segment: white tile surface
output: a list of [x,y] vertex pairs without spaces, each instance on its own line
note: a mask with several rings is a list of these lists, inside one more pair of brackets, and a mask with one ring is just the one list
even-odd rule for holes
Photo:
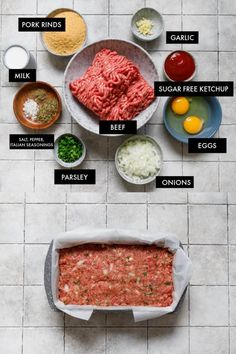
[[22,315],[23,305],[22,301],[23,295],[23,288],[20,286],[1,286],[0,289],[0,305],[1,311],[0,322],[0,326],[4,326],[8,327],[12,326],[21,326],[22,324]]
[[232,327],[231,329],[230,327],[230,354],[233,354],[236,350],[236,327]]
[[63,80],[64,71],[68,62],[68,59],[61,58],[53,55],[46,51],[39,51],[37,57],[37,79],[40,81],[45,81],[53,85],[58,86],[62,86]]
[[236,14],[236,3],[231,1],[232,0],[219,0],[219,10],[220,14],[228,14],[233,15],[231,14]]
[[36,13],[36,0],[27,1],[21,0],[13,0],[9,1],[5,0],[2,0],[2,14],[31,14],[31,15]]
[[[5,49],[11,45],[16,43],[26,47],[26,49],[31,50],[35,50],[36,48],[36,36],[35,32],[19,32],[17,31],[18,27],[18,18],[19,16],[12,15],[8,16],[9,15],[3,15],[2,18],[2,48]],[[10,36],[9,35],[10,33],[15,34]],[[9,5],[12,2],[8,2]],[[26,17],[24,16],[26,15],[22,16],[20,17]],[[34,4],[34,0],[32,1]]]
[[17,205],[12,204],[12,205],[11,205],[4,204],[0,205],[0,230],[1,228],[0,237],[0,243],[6,243],[23,242],[23,237],[24,237],[23,233],[24,223],[24,208],[23,204],[15,204]]
[[235,192],[236,192],[236,180],[231,176],[234,176],[236,172],[236,166],[235,162],[222,162],[220,165],[220,189],[224,192],[228,191]]
[[117,328],[119,329],[108,329],[107,334],[107,353],[110,354],[116,353],[117,354],[123,354],[128,348],[129,354],[141,354],[146,353],[146,346],[147,330],[143,328],[130,328],[127,332],[127,329]]
[[196,244],[223,244],[227,243],[227,207],[224,205],[191,205],[189,209],[190,220],[189,227],[189,238],[191,243]]
[[229,329],[224,327],[217,327],[213,328],[207,327],[194,327],[190,329],[190,350],[191,354],[200,354],[198,353],[205,354],[224,354],[229,352],[228,337],[228,333]]
[[[217,81],[218,77],[218,67],[217,56],[217,52],[206,52],[208,51],[201,52],[193,51],[192,54],[194,57],[197,63],[197,70],[196,75],[193,80],[200,81]],[[207,61],[207,70],[205,70],[206,64]]]
[[206,0],[208,1],[202,0],[195,1],[187,0],[183,0],[183,13],[186,14],[216,14],[217,12],[217,0]]
[[88,27],[88,36],[87,40],[89,44],[94,42],[108,37],[108,16],[104,15],[84,15],[84,18]]
[[188,354],[188,329],[183,327],[184,328],[150,328],[148,331],[148,353],[153,354],[160,354],[164,353],[173,354]]
[[66,329],[65,336],[65,354],[78,354],[78,347],[80,353],[83,354],[91,353],[96,354],[105,354],[105,330],[101,328],[102,329],[96,328],[72,328]]
[[201,246],[191,245],[189,251],[189,256],[193,263],[193,273],[191,281],[191,284],[196,285],[228,285],[228,257],[227,246],[213,246],[207,245]]
[[146,206],[144,205],[135,205],[135,210],[133,205],[132,204],[128,205],[122,204],[113,204],[109,205],[108,204],[107,213],[107,223],[108,227],[117,227],[124,228],[126,227],[140,229],[146,229],[147,226],[146,221]]
[[236,288],[235,286],[231,286],[229,290],[230,298],[230,325],[232,326],[236,326]]
[[[234,52],[220,52],[219,59],[219,79],[223,81],[224,80],[235,81],[236,79],[236,69],[233,64],[235,62],[236,58],[236,53]],[[226,69],[230,67],[231,69],[231,71],[230,72]]]
[[48,249],[49,245],[26,245],[25,248],[25,259],[24,270],[25,274],[24,281],[26,285],[36,285],[43,284],[44,282],[44,267],[45,259]]
[[118,2],[115,0],[110,0],[110,13],[113,14],[132,14],[144,6],[144,0],[131,0],[127,1],[125,0],[121,0]]
[[22,329],[20,328],[0,328],[0,352],[6,354],[21,354],[22,352]]
[[32,161],[6,161],[0,160],[0,191],[11,192],[28,191],[33,192],[33,188],[34,165]]
[[56,169],[60,169],[60,165],[57,162],[53,161],[36,161],[35,164],[35,192],[39,193],[40,192],[47,193],[49,190],[53,192],[58,192],[69,191],[71,186],[67,185],[55,185],[54,182],[54,170]]
[[107,322],[106,322],[109,327],[118,327],[116,326],[123,327],[128,327],[126,326],[133,327],[137,327],[141,326],[142,327],[146,327],[147,325],[147,321],[142,321],[135,323],[134,320],[133,315],[131,311],[125,312],[116,311],[112,311],[107,313]]
[[236,206],[230,205],[229,208],[229,212],[228,210],[229,216],[229,239],[230,243],[235,244],[236,244]]
[[236,17],[234,16],[221,16],[219,19],[219,49],[223,51],[228,51],[226,50],[235,51],[236,49],[236,36],[234,31],[232,31],[232,28],[235,28],[236,24]]
[[59,328],[24,328],[23,337],[23,343],[24,347],[23,354],[32,354],[32,348],[34,348],[34,354],[64,354],[63,346],[63,337],[64,333],[63,329]]
[[88,1],[86,0],[74,0],[74,9],[80,13],[83,14],[104,14],[108,13],[108,0],[99,0],[101,1],[93,0]]
[[205,15],[203,16],[183,16],[183,31],[199,31],[199,44],[184,44],[183,47],[186,50],[210,50],[214,51],[217,50],[217,16],[212,16]]
[[233,125],[222,125],[220,129],[220,135],[219,133],[220,138],[227,138],[227,153],[223,154],[220,154],[220,160],[223,161],[236,161],[236,145],[234,137],[236,132],[236,127]]
[[[194,190],[194,191],[203,192],[213,191],[215,192],[219,190],[218,181],[219,183],[218,176],[218,164],[215,162],[184,162],[183,165],[183,175],[190,176],[194,176],[195,181]],[[211,177],[214,176],[214,178]]]
[[166,14],[180,14],[181,12],[181,0],[173,0],[170,2],[165,1],[167,0],[158,0],[158,2],[155,0],[146,0],[146,6],[154,8],[161,13]]
[[63,313],[55,311],[49,308],[44,286],[24,286],[24,325],[32,327],[36,326],[37,327],[44,327],[53,326],[51,327],[63,326],[64,321],[63,318]]
[[234,112],[236,108],[236,96],[230,98],[228,97],[220,97],[219,100],[221,104],[223,113],[223,124],[234,124],[235,120],[234,119],[233,111]]
[[[47,0],[40,0],[38,1],[37,2],[37,9],[39,14],[42,14],[47,15],[56,8],[72,8],[73,6],[73,0],[57,0],[52,2]],[[56,5],[55,3],[56,1]]]
[[190,324],[193,326],[228,326],[228,287],[224,286],[192,286],[190,290]]
[[[166,44],[166,41],[165,32],[163,31],[162,35],[157,39],[153,41],[147,43],[147,49],[154,50],[166,50],[175,51],[173,50],[181,49],[181,45],[179,44]],[[165,28],[165,31],[180,31],[181,29],[181,16],[179,15],[163,15],[164,24]]]
[[174,233],[183,243],[187,243],[187,214],[186,216],[187,211],[186,206],[180,205],[150,205],[148,213],[148,230],[153,231],[170,233]]
[[64,205],[55,205],[47,204],[44,205],[40,204],[36,204],[32,205],[27,205],[26,210],[26,229],[25,236],[26,242],[33,243],[48,243],[61,232],[65,231],[65,223],[64,219],[65,211]]
[[7,285],[21,285],[23,282],[23,245],[1,245],[0,243],[0,265],[1,263],[0,272],[0,284]]
[[[90,225],[92,228],[92,226],[96,227],[97,226],[104,227],[106,223],[105,212],[105,205],[94,204],[90,205],[78,205],[74,204],[72,205],[68,205],[67,210],[67,230],[69,231],[80,227]],[[92,218],[90,217],[93,216]]]

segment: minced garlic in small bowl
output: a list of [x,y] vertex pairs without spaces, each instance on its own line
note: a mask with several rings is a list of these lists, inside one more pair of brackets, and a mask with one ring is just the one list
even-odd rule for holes
[[67,57],[74,55],[78,51],[85,45],[87,37],[87,26],[82,16],[77,12],[71,9],[63,8],[52,11],[46,18],[65,18],[66,24],[66,31],[50,32],[41,32],[41,39],[46,49],[52,54],[59,56]]
[[164,22],[162,17],[161,14],[154,9],[150,8],[142,8],[133,15],[131,22],[131,27],[133,35],[140,40],[145,41],[151,41],[159,37],[161,34],[164,28]]

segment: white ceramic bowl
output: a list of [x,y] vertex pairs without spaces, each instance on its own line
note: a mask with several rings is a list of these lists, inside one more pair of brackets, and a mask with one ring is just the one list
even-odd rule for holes
[[[155,139],[149,136],[145,135],[135,135],[125,140],[118,148],[115,155],[115,165],[118,172],[123,179],[130,183],[137,185],[142,185],[147,184],[155,180],[155,179],[159,174],[161,170],[163,161],[163,155],[162,150],[159,145]],[[149,177],[145,179],[135,180],[131,177],[125,174],[121,169],[119,165],[118,159],[118,155],[121,149],[127,142],[136,140],[138,139],[142,139],[151,142],[154,146],[158,152],[160,157],[160,168],[154,176]]]
[[[106,39],[91,44],[85,47],[76,54],[74,56],[70,61],[65,71],[63,91],[65,103],[72,117],[83,127],[92,133],[99,134],[99,118],[91,111],[83,105],[75,98],[73,96],[69,88],[69,83],[82,76],[92,63],[96,53],[105,48],[111,49],[133,61],[139,68],[141,73],[148,83],[152,88],[155,80],[158,80],[158,74],[154,63],[151,57],[143,48],[132,42],[116,39]],[[159,97],[155,97],[157,98],[144,110],[133,119],[137,121],[137,128],[139,129],[148,122],[156,110],[159,103]],[[115,134],[109,136],[118,136],[123,134]]]
[[[164,28],[164,21],[162,16],[159,12],[152,8],[143,8],[139,10],[133,15],[131,22],[131,29],[134,36],[140,40],[143,41],[149,42],[154,40],[161,36],[162,33]],[[151,20],[153,24],[152,33],[151,35],[143,35],[143,34],[139,32],[137,27],[136,22],[142,19],[143,18],[145,18]]]
[[[67,133],[60,135],[56,140],[54,144],[54,156],[56,161],[63,167],[68,168],[72,168],[77,166],[81,164],[83,161],[86,155],[86,148],[84,143],[81,139],[74,135],[70,133]],[[76,161],[71,163],[67,163],[60,159],[58,155],[58,144],[59,140],[64,136],[71,136],[78,140],[81,143],[83,147],[83,153],[81,157],[77,160]]]

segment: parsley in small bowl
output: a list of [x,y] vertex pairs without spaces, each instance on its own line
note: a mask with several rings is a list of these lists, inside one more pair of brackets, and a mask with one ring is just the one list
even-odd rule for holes
[[69,133],[61,135],[57,138],[55,142],[54,153],[56,161],[62,166],[68,168],[77,166],[82,163],[85,157],[86,153],[86,149],[84,144],[83,141],[74,135]]

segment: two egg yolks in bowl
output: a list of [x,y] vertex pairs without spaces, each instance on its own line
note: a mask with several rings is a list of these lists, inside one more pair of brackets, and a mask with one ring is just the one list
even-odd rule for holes
[[[189,115],[183,122],[183,127],[186,132],[193,135],[199,133],[203,128],[204,122],[202,118],[194,115]],[[177,97],[175,98],[174,98],[171,104],[171,108],[174,113],[178,115],[182,115],[186,114],[189,110],[190,106],[190,100],[189,100],[185,97]]]

